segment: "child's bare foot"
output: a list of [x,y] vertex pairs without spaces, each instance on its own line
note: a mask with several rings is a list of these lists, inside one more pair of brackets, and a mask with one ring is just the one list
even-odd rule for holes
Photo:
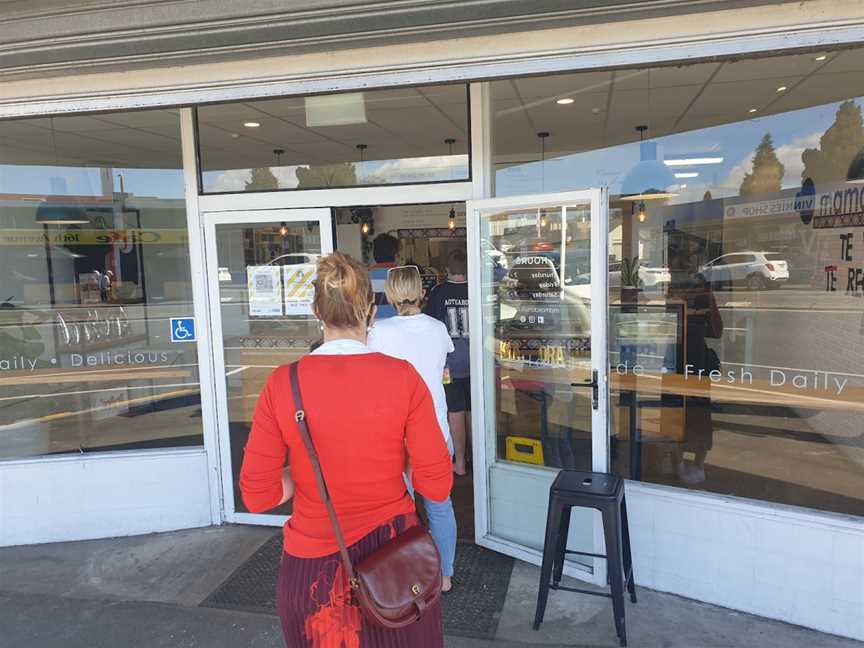
[[449,592],[452,588],[452,582],[451,577],[443,576],[442,583],[442,592]]

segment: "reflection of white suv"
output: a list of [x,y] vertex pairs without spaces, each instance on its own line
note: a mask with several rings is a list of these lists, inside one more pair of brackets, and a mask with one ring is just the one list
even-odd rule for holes
[[699,273],[705,281],[715,286],[738,284],[743,284],[752,290],[759,290],[769,287],[775,287],[789,279],[788,264],[779,253],[771,252],[744,251],[740,252],[725,254],[707,263],[700,269]]
[[319,257],[317,254],[301,253],[291,253],[279,256],[271,260],[265,265],[276,265],[283,266],[308,264],[309,265],[315,265]]

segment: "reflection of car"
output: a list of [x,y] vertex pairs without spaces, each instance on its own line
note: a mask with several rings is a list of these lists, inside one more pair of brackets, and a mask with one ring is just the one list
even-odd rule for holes
[[278,256],[267,263],[266,265],[277,265],[282,266],[307,264],[315,265],[320,255],[305,253],[292,253]]
[[699,275],[707,282],[715,286],[738,284],[744,284],[752,290],[759,290],[768,287],[775,287],[789,279],[788,262],[778,253],[762,251],[746,251],[722,255],[702,266],[699,271]]
[[492,261],[493,267],[493,273],[495,281],[499,281],[507,274],[508,264],[507,256],[486,239],[481,239],[481,248],[486,256]]
[[547,295],[558,295],[561,289],[561,285],[558,273],[552,260],[544,256],[533,254],[526,254],[513,257],[509,263],[509,269],[505,276],[501,278],[499,285],[499,293],[503,299],[542,299]]
[[[642,287],[649,288],[671,283],[671,273],[668,267],[640,264],[638,271]],[[609,279],[608,283],[610,287],[620,287],[621,283],[621,267],[622,265],[620,261],[609,262]]]

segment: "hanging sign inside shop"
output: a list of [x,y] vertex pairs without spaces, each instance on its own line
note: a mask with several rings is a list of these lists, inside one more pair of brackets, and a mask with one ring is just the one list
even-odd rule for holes
[[36,230],[22,229],[7,229],[0,232],[0,246],[17,245],[43,245],[46,241],[53,245],[92,245],[121,243],[128,244],[151,244],[174,245],[188,243],[188,233],[186,229],[173,228],[171,229],[158,229],[86,230],[70,229],[47,232],[41,229]]
[[254,317],[271,316],[281,316],[283,312],[281,266],[248,266],[247,271],[247,278],[249,309],[249,315]]
[[283,266],[284,315],[312,315],[311,307],[314,297],[314,283],[316,266],[312,264],[298,264]]

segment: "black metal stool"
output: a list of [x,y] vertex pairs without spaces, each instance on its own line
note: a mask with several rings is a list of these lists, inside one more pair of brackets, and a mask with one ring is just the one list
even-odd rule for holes
[[[616,631],[622,647],[627,645],[626,640],[624,593],[625,587],[630,595],[631,602],[636,603],[636,599],[623,480],[611,474],[565,470],[559,473],[550,489],[550,496],[540,582],[536,612],[533,628],[538,630],[543,620],[550,589],[612,598]],[[607,559],[608,582],[611,586],[611,594],[560,586],[566,554],[573,554]],[[606,554],[599,554],[566,550],[572,507],[592,508],[601,512],[603,520]]]

